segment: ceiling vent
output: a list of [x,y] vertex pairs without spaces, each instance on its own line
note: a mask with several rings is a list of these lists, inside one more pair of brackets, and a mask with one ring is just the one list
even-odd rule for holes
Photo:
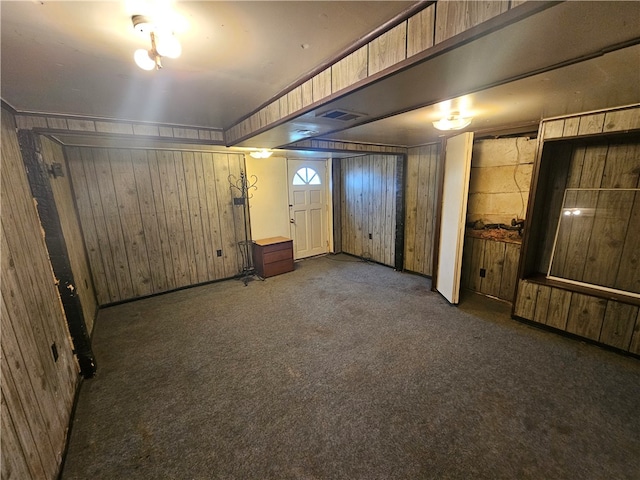
[[338,109],[333,109],[335,110],[331,110],[317,114],[316,116],[318,117],[331,119],[343,121],[349,121],[357,119],[366,115],[347,111]]

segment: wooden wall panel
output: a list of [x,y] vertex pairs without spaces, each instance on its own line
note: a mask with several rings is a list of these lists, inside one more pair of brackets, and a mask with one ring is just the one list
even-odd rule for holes
[[436,5],[436,21],[435,44],[439,43],[502,13],[508,10],[510,2],[502,0],[486,0],[482,1],[470,0],[439,0]]
[[[515,295],[515,285],[517,281],[517,271],[520,253],[520,244],[493,240],[467,235],[464,243],[461,279],[461,287],[480,293],[512,302]],[[484,270],[484,278],[480,274],[480,269]]]
[[238,177],[243,164],[243,156],[238,154],[217,154],[187,151],[110,149],[77,147],[66,147],[85,241],[87,246],[99,303],[107,304],[218,279],[231,277],[239,273],[237,242],[240,238],[239,219],[235,219],[228,177],[232,173]]
[[407,24],[404,22],[374,39],[369,43],[368,58],[368,75],[372,75],[406,59]]
[[432,257],[433,257],[437,183],[440,154],[440,143],[425,146],[412,148],[408,150],[405,192],[405,246],[404,269],[426,275],[432,275]]
[[408,19],[407,32],[407,57],[417,54],[433,46],[435,33],[435,13],[436,5],[433,4],[422,10]]
[[[37,213],[31,196],[11,114],[2,109],[2,146],[1,197],[2,209],[0,243],[2,278],[0,289],[2,299],[0,316],[2,335],[0,340],[2,381],[1,387],[2,457],[1,478],[56,478],[62,458],[75,390],[78,384],[79,372],[73,353],[65,318]],[[56,344],[59,356],[56,362],[52,355],[51,344]]]
[[393,155],[368,155],[342,159],[340,164],[341,182],[341,201],[342,251],[369,259],[390,266],[394,266],[395,258],[395,239],[396,217],[395,193],[397,157]]
[[514,315],[530,320],[623,350],[638,354],[640,345],[640,315],[638,306],[596,297],[536,283],[528,280],[519,281],[518,295],[515,301]]
[[70,175],[62,146],[45,137],[40,137],[40,145],[43,162],[51,169],[53,163],[61,164],[65,175],[61,177],[50,176],[50,182],[59,216],[62,230],[66,244],[73,275],[76,283],[74,286],[79,298],[88,332],[91,333],[97,310],[97,301],[84,241],[75,205],[70,179]]
[[368,73],[368,46],[365,45],[338,62],[331,66],[331,92],[335,93],[367,77]]
[[[552,275],[594,284],[631,290],[640,291],[640,282],[633,259],[638,257],[636,245],[638,232],[640,232],[640,203],[632,193],[627,192],[567,191],[565,206],[580,208],[587,212],[592,209],[594,213],[578,217],[563,217],[555,248]],[[605,142],[585,145],[578,142],[568,156],[568,174],[565,186],[561,175],[549,181],[564,184],[552,189],[554,197],[549,201],[553,206],[551,211],[559,211],[564,188],[637,188],[639,184],[640,160],[640,145],[636,142]],[[546,235],[544,262],[550,257],[552,244],[551,235]],[[558,158],[558,164],[566,163],[565,158]],[[548,225],[555,231],[556,225]]]

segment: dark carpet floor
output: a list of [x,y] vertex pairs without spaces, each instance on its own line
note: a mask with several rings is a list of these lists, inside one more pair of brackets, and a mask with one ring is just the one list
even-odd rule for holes
[[189,289],[101,310],[96,324],[94,348],[98,363],[98,376],[82,384],[62,479],[66,480],[135,479],[355,479],[640,479],[640,361],[510,320],[508,305],[470,296],[456,309],[430,290],[429,280],[341,255],[299,261],[294,272],[245,285],[235,280]]

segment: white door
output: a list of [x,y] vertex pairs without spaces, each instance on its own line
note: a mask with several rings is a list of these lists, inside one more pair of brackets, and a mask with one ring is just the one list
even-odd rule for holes
[[303,258],[328,252],[327,232],[328,228],[327,217],[326,162],[322,161],[296,160],[288,159],[289,198],[290,226],[295,259]]
[[445,151],[444,168],[444,182],[442,196],[442,211],[440,223],[440,233],[436,288],[450,303],[455,304],[459,303],[460,278],[468,195],[473,138],[473,133],[469,132],[447,139]]

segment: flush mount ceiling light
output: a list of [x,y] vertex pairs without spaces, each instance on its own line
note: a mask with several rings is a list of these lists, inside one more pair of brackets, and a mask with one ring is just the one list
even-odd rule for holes
[[182,50],[179,42],[172,31],[165,28],[161,29],[156,26],[150,18],[142,15],[134,15],[132,18],[133,28],[139,33],[143,35],[149,35],[151,43],[151,48],[147,50],[143,49],[138,49],[134,54],[135,63],[141,68],[145,70],[162,69],[161,57],[175,58],[179,57]]
[[444,131],[453,130],[459,130],[464,128],[470,124],[472,120],[472,117],[463,115],[458,111],[452,111],[446,116],[437,121],[433,121],[433,125],[436,129]]
[[260,149],[262,150],[250,152],[250,156],[254,158],[261,159],[265,159],[270,157],[273,153],[273,152],[266,149]]

